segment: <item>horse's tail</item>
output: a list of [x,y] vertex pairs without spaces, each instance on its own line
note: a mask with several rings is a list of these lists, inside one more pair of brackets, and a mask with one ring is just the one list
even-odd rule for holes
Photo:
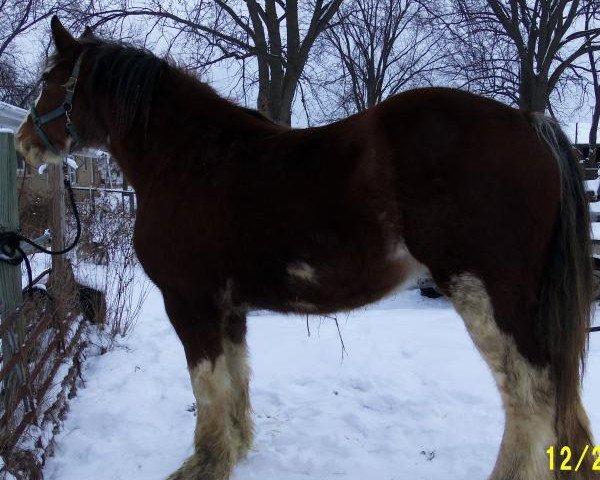
[[587,445],[593,445],[586,415],[581,406],[580,394],[581,376],[584,370],[592,305],[592,274],[591,237],[588,204],[584,187],[582,171],[570,141],[555,121],[542,115],[532,114],[532,122],[539,136],[548,146],[556,159],[560,174],[561,190],[560,207],[543,274],[539,299],[538,324],[540,338],[544,340],[550,363],[550,372],[556,391],[556,425],[558,445],[571,447],[574,451]]

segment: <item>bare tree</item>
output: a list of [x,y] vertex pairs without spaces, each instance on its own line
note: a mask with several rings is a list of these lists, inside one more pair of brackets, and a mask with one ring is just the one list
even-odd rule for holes
[[441,18],[448,41],[447,46],[452,53],[447,57],[446,72],[452,84],[461,88],[466,88],[477,93],[515,105],[519,105],[519,76],[514,48],[505,39],[498,30],[489,28],[483,29],[479,23],[470,21],[470,17],[461,14],[458,19],[450,17]]
[[[48,19],[58,8],[60,4],[54,0],[0,0],[0,57],[0,100],[19,105],[25,105],[31,97],[32,93],[37,87],[34,79],[35,75],[32,71],[36,66],[29,65],[24,59],[22,49],[16,44],[21,40],[42,22]],[[29,39],[28,44],[33,40]]]
[[439,67],[445,53],[436,45],[442,35],[434,29],[428,17],[428,13],[417,0],[352,0],[343,5],[335,16],[331,27],[325,32],[324,36],[333,49],[337,62],[334,67],[339,73],[331,84],[335,86],[334,92],[346,113],[350,113],[367,109],[389,96],[409,87],[432,83],[431,77]]
[[[185,0],[176,4],[167,4],[168,0],[153,0],[143,7],[138,4],[121,4],[116,9],[97,4],[93,10],[79,11],[79,18],[95,26],[134,17],[142,17],[152,20],[152,25],[169,34],[171,41],[184,41],[188,47],[194,46],[196,69],[228,59],[243,61],[242,77],[250,83],[257,82],[257,108],[274,121],[283,124],[290,124],[292,107],[299,80],[305,67],[310,51],[319,35],[323,32],[338,9],[342,0],[318,1],[299,5],[298,0],[245,0],[234,3],[223,0],[205,1]],[[246,63],[254,59],[256,68],[251,73]]]
[[492,91],[527,110],[542,112],[549,106],[550,96],[558,85],[564,73],[580,58],[600,48],[599,38],[600,30],[589,25],[583,29],[578,29],[579,22],[583,21],[585,9],[597,10],[597,1],[590,0],[452,0],[453,18],[447,24],[458,49],[457,76],[475,90]]
[[[594,50],[590,49],[587,56],[589,71],[588,77],[593,93],[594,103],[591,118],[591,123],[589,135],[589,161],[595,164],[597,157],[597,132],[600,120],[600,80],[598,68],[598,59]],[[593,20],[596,13],[589,5],[585,17],[585,30],[590,31]]]
[[600,118],[600,90],[598,66],[598,60],[592,52],[589,53],[590,71],[592,76],[591,83],[593,89],[594,99],[594,103],[592,111],[589,138],[589,161],[593,163],[597,162],[597,134]]
[[55,11],[57,5],[53,2],[49,2],[45,0],[0,0],[0,11],[3,13],[0,17],[0,58],[6,53],[17,37],[29,31],[39,23],[50,17]]
[[13,63],[10,63],[4,59],[0,58],[0,101],[6,102],[15,105],[20,105],[24,96],[24,90],[29,90],[24,82],[19,77],[18,72]]

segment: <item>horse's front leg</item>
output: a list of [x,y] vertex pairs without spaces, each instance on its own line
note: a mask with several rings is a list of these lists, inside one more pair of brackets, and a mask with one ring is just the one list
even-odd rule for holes
[[196,425],[194,439],[194,452],[177,471],[170,476],[168,480],[228,480],[237,460],[246,453],[251,444],[252,430],[248,392],[248,371],[245,344],[245,316],[235,315],[227,310],[223,305],[211,298],[199,299],[189,299],[165,292],[164,296],[167,313],[184,347],[193,390],[197,405]]
[[249,390],[250,370],[248,363],[248,353],[246,339],[246,313],[225,307],[226,313],[224,317],[225,321],[223,343],[228,369],[232,384],[232,398],[230,414],[234,429],[235,437],[235,446],[238,460],[244,457],[252,446],[254,429],[251,412],[250,394]]

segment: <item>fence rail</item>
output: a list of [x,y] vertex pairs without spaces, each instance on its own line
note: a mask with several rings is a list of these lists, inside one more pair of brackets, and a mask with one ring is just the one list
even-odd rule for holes
[[[129,212],[134,214],[137,203],[137,198],[134,190],[117,189],[111,188],[94,187],[72,186],[73,191],[86,192],[89,194],[90,207],[93,211],[95,208],[95,193],[99,193],[101,192],[122,194],[123,210],[129,209]],[[128,200],[128,207],[126,207],[126,197]]]

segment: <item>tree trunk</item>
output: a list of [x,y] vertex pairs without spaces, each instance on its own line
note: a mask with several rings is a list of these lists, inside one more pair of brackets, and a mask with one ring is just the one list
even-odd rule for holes
[[[49,165],[48,170],[49,180],[51,187],[52,198],[51,202],[52,206],[52,215],[51,219],[52,225],[52,250],[62,250],[65,246],[64,240],[65,236],[66,224],[65,193],[63,181],[64,178],[62,162],[60,165]],[[64,277],[66,268],[66,257],[62,255],[54,255],[52,258],[52,278],[56,278],[60,279]]]
[[278,82],[270,81],[264,85],[259,86],[259,94],[257,100],[257,109],[263,114],[274,122],[283,125],[290,126],[291,122],[292,106],[297,86],[297,80],[291,79],[287,75]]
[[535,73],[525,65],[521,64],[518,107],[522,109],[531,112],[544,113],[548,104],[549,98],[548,79],[541,75]]
[[[597,101],[595,104],[592,116],[591,126],[589,136],[589,161],[592,165],[596,162],[597,154],[597,131],[600,119],[600,103]],[[596,98],[600,98],[600,91],[596,91]]]

